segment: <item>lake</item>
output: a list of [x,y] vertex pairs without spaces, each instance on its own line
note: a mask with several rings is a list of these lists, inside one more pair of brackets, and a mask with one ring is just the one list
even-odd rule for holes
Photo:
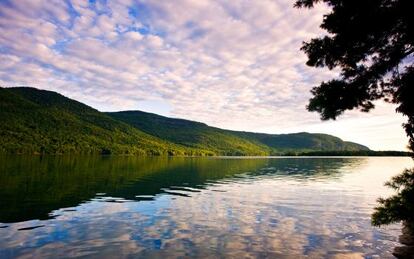
[[412,159],[399,157],[379,157],[325,158],[321,157],[287,158],[239,158],[129,157],[1,156],[0,161],[0,258],[32,258],[80,257],[97,258],[130,257],[134,258],[189,257],[214,258],[218,257],[337,258],[347,257],[392,258],[391,252],[398,242],[401,226],[397,224],[380,228],[370,226],[370,215],[378,197],[386,197],[393,192],[382,184],[405,168],[414,166]]

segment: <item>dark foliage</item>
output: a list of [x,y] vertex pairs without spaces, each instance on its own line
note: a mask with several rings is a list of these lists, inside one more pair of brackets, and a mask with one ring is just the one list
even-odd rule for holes
[[[325,36],[313,39],[303,44],[302,49],[308,56],[307,65],[317,67],[339,68],[341,72],[340,77],[327,82],[323,82],[318,86],[312,89],[313,98],[309,101],[308,110],[320,112],[322,120],[334,119],[346,110],[357,109],[366,112],[374,108],[373,101],[380,99],[397,104],[396,111],[406,116],[408,120],[403,126],[409,138],[409,148],[414,151],[414,86],[414,21],[412,13],[412,0],[407,0],[296,0],[295,7],[312,8],[315,4],[322,2],[328,5],[332,11],[325,15],[320,27],[329,33]],[[413,189],[414,170],[406,170],[399,176],[393,178],[387,185],[397,190],[397,194],[387,199],[379,199],[381,206],[377,207],[372,219],[374,225],[380,225],[403,221],[414,227],[414,215],[413,206],[414,202]]]
[[414,230],[414,203],[412,202],[414,199],[414,169],[409,170],[407,169],[402,173],[392,178],[391,181],[387,182],[385,185],[397,191],[397,194],[391,197],[386,199],[380,198],[379,200],[380,206],[376,208],[372,218],[372,224],[378,226],[386,224],[397,222],[403,220],[410,224],[410,228]]
[[309,152],[297,153],[294,155],[305,156],[405,156],[410,157],[408,156],[413,156],[413,152],[395,151],[382,151],[362,150],[358,150],[354,151],[313,151]]
[[310,7],[319,2],[323,2],[332,8],[332,12],[324,16],[321,28],[325,29],[329,34],[323,37],[313,39],[303,45],[302,49],[308,56],[308,65],[318,67],[341,68],[341,77],[330,81],[323,82],[312,90],[314,96],[307,107],[311,111],[318,111],[323,119],[334,119],[346,110],[357,108],[366,112],[374,108],[372,101],[381,99],[398,104],[397,111],[402,113],[408,117],[408,122],[405,126],[408,135],[412,138],[414,121],[414,103],[407,100],[410,96],[414,96],[412,84],[414,75],[414,70],[412,62],[414,47],[414,33],[411,0],[368,0],[364,1],[348,0],[297,0],[296,7]]

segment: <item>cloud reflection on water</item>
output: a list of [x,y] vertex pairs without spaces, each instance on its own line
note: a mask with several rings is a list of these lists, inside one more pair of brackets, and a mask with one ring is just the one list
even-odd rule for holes
[[[259,160],[253,163],[256,167],[244,164],[249,173],[231,174],[223,178],[214,178],[212,173],[202,181],[190,181],[179,186],[172,180],[174,192],[186,193],[188,197],[159,192],[152,200],[133,201],[120,197],[110,197],[113,202],[108,202],[108,197],[99,196],[73,207],[54,210],[51,214],[57,216],[48,220],[32,220],[11,224],[0,230],[0,256],[5,258],[12,257],[57,257],[86,256],[98,258],[116,256],[168,257],[218,257],[222,255],[248,257],[289,257],[334,258],[371,256],[392,257],[390,252],[396,243],[399,230],[397,225],[379,229],[370,226],[370,214],[378,196],[387,194],[383,182],[412,162],[404,158],[378,158],[324,159],[325,163],[314,162],[319,158],[310,158],[307,162],[300,159],[284,161],[276,159]],[[178,163],[182,168],[189,167],[200,176],[215,164],[223,161],[210,162]],[[196,186],[204,181],[204,187],[197,192],[184,190],[189,185]],[[240,160],[235,160],[223,168],[228,169],[244,163]],[[38,225],[46,226],[26,231],[18,231],[18,229]],[[146,181],[159,179],[154,175]],[[282,171],[289,167],[290,172]]]

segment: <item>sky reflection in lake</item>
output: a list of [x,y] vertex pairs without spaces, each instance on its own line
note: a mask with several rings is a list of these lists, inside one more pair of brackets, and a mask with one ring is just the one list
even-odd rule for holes
[[396,244],[400,229],[398,225],[378,229],[370,226],[370,215],[378,197],[388,195],[392,192],[382,185],[387,179],[413,164],[409,158],[145,158],[123,157],[1,157],[0,165],[0,258],[29,257],[75,257],[84,256],[100,258],[105,257],[218,257],[223,255],[238,257],[293,257],[336,258],[344,256],[388,258]]

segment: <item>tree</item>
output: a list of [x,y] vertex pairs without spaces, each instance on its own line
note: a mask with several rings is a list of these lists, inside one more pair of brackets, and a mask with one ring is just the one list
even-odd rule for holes
[[[297,0],[295,4],[296,8],[311,8],[321,1],[331,8],[331,12],[325,15],[320,27],[326,31],[327,35],[304,42],[301,50],[307,54],[308,58],[307,65],[315,67],[340,68],[340,77],[322,83],[311,90],[313,96],[307,106],[307,110],[319,112],[322,120],[335,119],[346,110],[358,109],[366,113],[374,108],[373,101],[381,99],[397,105],[396,111],[407,117],[407,121],[403,126],[409,138],[409,148],[414,152],[414,68],[413,64],[414,56],[414,20],[412,14],[412,0]],[[404,171],[400,176],[392,179],[387,185],[397,190],[397,194],[387,199],[379,199],[380,206],[375,209],[372,219],[373,225],[379,225],[402,221],[406,222],[414,230],[414,219],[413,206],[414,202],[413,191],[414,169]]]
[[[407,169],[402,173],[392,178],[391,181],[387,182],[385,185],[397,191],[397,195],[395,195],[389,198],[385,199],[380,198],[378,202],[382,205],[376,208],[376,210],[373,215],[372,221],[373,225],[378,226],[385,223],[390,223],[397,222],[403,220],[409,224],[413,223],[412,218],[414,214],[414,203],[412,202],[414,199],[414,169]],[[410,228],[413,228],[412,224]]]

